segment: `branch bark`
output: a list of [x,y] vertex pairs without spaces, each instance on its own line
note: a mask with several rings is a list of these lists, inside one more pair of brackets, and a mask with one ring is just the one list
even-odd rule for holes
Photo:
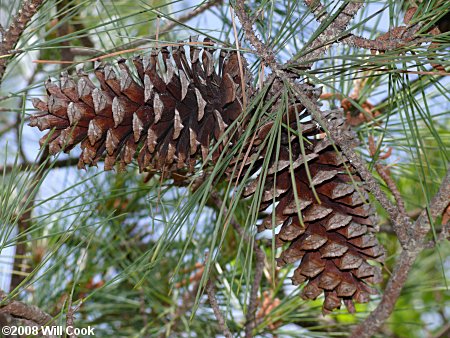
[[368,338],[375,334],[378,330],[389,317],[394,309],[397,300],[400,295],[408,276],[410,270],[418,256],[425,246],[425,238],[430,229],[430,223],[443,213],[449,202],[450,198],[450,168],[449,168],[438,192],[431,202],[429,208],[425,209],[414,224],[412,235],[409,239],[408,245],[401,253],[396,263],[391,277],[386,287],[381,301],[373,312],[361,323],[352,332],[351,337],[358,338]]
[[226,324],[225,320],[221,311],[220,310],[217,300],[215,291],[213,283],[209,279],[206,285],[206,290],[209,302],[212,308],[222,332],[226,338],[232,338],[232,335]]
[[[3,39],[0,45],[0,56],[7,56],[10,51],[14,49],[21,36],[27,25],[44,1],[45,0],[26,0],[22,2],[21,7],[12,21],[8,29],[3,32]],[[6,68],[7,64],[10,59],[9,57],[0,57],[0,82],[1,84]]]
[[[223,213],[230,219],[230,223],[239,235],[246,242],[251,244],[253,240],[253,250],[256,257],[254,278],[251,286],[248,309],[246,316],[245,333],[246,338],[252,337],[253,331],[257,324],[256,315],[258,304],[258,293],[263,275],[265,258],[265,253],[253,239],[231,215],[228,215],[228,211],[225,207]],[[216,207],[220,210],[225,203],[214,192],[211,197]]]
[[[8,174],[12,172],[14,170],[21,170],[21,171],[36,167],[36,163],[29,162],[25,162],[25,163],[13,165],[0,166],[0,174]],[[57,160],[50,164],[52,168],[63,168],[77,165],[79,160],[78,158],[69,158],[65,159]]]

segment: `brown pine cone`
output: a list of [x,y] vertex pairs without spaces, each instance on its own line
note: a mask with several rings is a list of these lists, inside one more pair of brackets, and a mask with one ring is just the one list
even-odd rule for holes
[[[94,165],[105,156],[105,170],[112,169],[117,161],[123,167],[131,162],[137,153],[138,164],[141,171],[148,168],[169,171],[187,167],[191,172],[198,158],[206,159],[213,144],[221,141],[214,159],[228,139],[225,129],[241,115],[243,91],[237,52],[220,50],[217,64],[214,59],[214,42],[205,38],[202,48],[193,40],[188,48],[190,56],[188,61],[184,46],[169,49],[165,47],[154,50],[148,55],[135,57],[132,61],[135,66],[130,69],[128,60],[119,60],[117,70],[110,64],[97,64],[95,70],[96,79],[101,86],[96,86],[86,73],[80,72],[77,79],[73,79],[63,72],[59,86],[50,80],[45,84],[48,95],[47,103],[35,98],[32,104],[43,113],[32,115],[29,124],[43,130],[52,130],[40,140],[41,145],[48,141],[50,153],[55,154],[62,150],[67,152],[80,143],[82,152],[78,166]],[[245,90],[249,96],[252,90],[249,85]]]
[[[295,285],[307,283],[300,295],[305,299],[315,299],[324,292],[323,312],[326,313],[340,307],[342,300],[350,312],[355,312],[354,301],[360,303],[369,301],[369,295],[377,292],[369,284],[381,282],[380,268],[367,262],[369,260],[381,262],[384,257],[384,250],[374,235],[374,225],[375,218],[361,179],[343,154],[336,152],[323,130],[313,121],[296,123],[309,117],[309,113],[297,114],[305,109],[300,105],[291,108],[283,119],[283,124],[291,127],[289,135],[286,127],[282,127],[280,148],[275,147],[269,152],[266,140],[275,123],[270,122],[260,127],[247,158],[242,175],[248,170],[258,174],[256,178],[247,185],[244,196],[261,196],[260,211],[271,208],[270,214],[266,216],[258,227],[259,232],[281,226],[276,238],[277,247],[288,245],[277,260],[279,266],[300,261],[300,265],[295,270],[292,280]],[[350,132],[344,125],[344,120],[330,111],[327,117],[334,127],[346,132]],[[303,138],[303,146],[294,132],[300,130]],[[263,165],[265,157],[269,160],[267,170]],[[311,96],[316,96],[316,101],[320,94],[311,92]],[[242,157],[238,166],[242,165]]]

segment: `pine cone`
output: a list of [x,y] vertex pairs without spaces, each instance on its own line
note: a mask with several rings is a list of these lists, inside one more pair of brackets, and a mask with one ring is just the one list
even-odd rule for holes
[[[336,152],[323,130],[314,121],[302,122],[298,127],[297,122],[309,117],[309,113],[297,114],[305,108],[298,104],[292,107],[282,121],[292,129],[289,136],[287,129],[282,127],[280,149],[274,148],[270,154],[267,147],[260,149],[269,132],[272,128],[273,122],[268,123],[259,128],[246,162],[243,166],[252,173],[258,173],[257,177],[245,188],[244,196],[254,195],[258,187],[264,182],[264,186],[259,193],[261,197],[260,212],[272,206],[273,213],[266,216],[258,227],[258,232],[282,226],[276,237],[277,247],[289,245],[277,260],[280,267],[301,260],[300,264],[295,270],[292,280],[295,285],[306,283],[301,295],[304,299],[315,299],[324,292],[323,312],[326,313],[340,307],[342,300],[350,312],[355,312],[353,300],[359,303],[368,301],[369,295],[377,292],[367,284],[381,282],[381,272],[379,267],[369,264],[366,260],[382,261],[384,257],[384,250],[379,244],[374,234],[374,217],[372,208],[368,204],[362,181],[343,154]],[[334,127],[346,132],[343,118],[337,118],[333,112],[329,112],[327,117]],[[292,131],[298,131],[299,127],[303,136],[305,156],[302,155],[301,146],[298,136],[293,135]],[[269,157],[268,172],[264,172],[263,162],[265,157]],[[310,91],[310,95],[316,100],[320,94]],[[308,180],[308,170],[312,180]],[[317,194],[316,199],[312,186]],[[242,166],[242,158],[238,166]],[[250,169],[251,162],[255,165]]]
[[[49,80],[45,85],[48,95],[48,103],[36,99],[32,100],[34,107],[43,112],[30,117],[30,126],[36,126],[41,130],[52,130],[40,140],[41,145],[48,141],[50,153],[55,154],[63,150],[67,153],[80,142],[82,151],[79,163],[80,168],[94,165],[105,156],[105,170],[112,169],[117,161],[123,167],[131,162],[137,152],[140,171],[149,168],[168,171],[186,168],[192,171],[198,158],[206,159],[212,144],[222,141],[213,155],[213,161],[228,140],[224,130],[241,115],[243,91],[237,52],[220,50],[217,70],[214,60],[214,43],[205,38],[203,48],[197,47],[193,38],[189,47],[190,61],[186,57],[184,45],[170,50],[164,47],[143,57],[137,56],[132,60],[137,76],[127,65],[127,60],[118,61],[119,72],[115,71],[111,64],[96,64],[95,75],[100,87],[96,86],[85,73],[80,72],[76,81],[63,72],[59,86]],[[247,95],[251,94],[251,88],[246,87]]]

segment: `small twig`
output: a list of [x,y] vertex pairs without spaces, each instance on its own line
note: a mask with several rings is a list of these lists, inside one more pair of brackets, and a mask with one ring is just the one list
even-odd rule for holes
[[448,337],[450,333],[450,323],[448,323],[444,325],[437,333],[432,336],[432,338],[441,338]]
[[[228,215],[231,218],[230,223],[243,240],[248,243],[253,243],[253,249],[256,257],[254,278],[251,286],[248,310],[246,316],[246,320],[245,331],[246,337],[252,337],[252,332],[256,325],[256,316],[258,300],[258,294],[263,274],[265,258],[265,253],[257,244],[254,240],[231,215]],[[215,206],[220,210],[224,204],[224,203],[216,193],[211,193],[211,198],[214,202]],[[224,212],[227,216],[228,211],[225,207]]]
[[[81,303],[74,308],[72,306],[72,302],[71,297],[70,297],[68,305],[68,308],[66,316],[66,327],[75,327],[74,324],[74,322],[75,312],[78,311],[81,305]],[[72,329],[72,332],[70,332],[69,338],[77,338]]]
[[358,338],[367,338],[372,337],[389,317],[394,309],[396,302],[400,295],[409,273],[416,259],[425,246],[425,238],[430,228],[430,221],[435,219],[442,214],[450,199],[450,168],[449,168],[437,194],[435,196],[427,209],[423,210],[421,214],[414,224],[410,238],[407,246],[401,253],[396,263],[392,274],[385,289],[382,299],[374,311],[371,312],[368,317],[353,330],[351,337]]
[[232,335],[229,329],[226,324],[225,320],[221,311],[218,304],[214,287],[213,283],[209,279],[206,284],[206,290],[209,302],[212,308],[219,325],[219,326],[225,337],[230,338],[232,338]]
[[[294,59],[287,62],[286,65],[292,65],[293,63],[306,64],[311,62],[327,51],[327,49],[341,37],[351,19],[355,16],[358,11],[364,6],[364,2],[349,2],[346,6],[336,17],[317,37],[310,45],[305,53],[297,59]],[[309,63],[308,69],[311,65]]]
[[411,40],[411,38],[392,38],[384,40],[373,40],[354,35],[350,35],[344,38],[340,41],[351,46],[366,49],[388,51],[417,44],[430,42],[434,39],[430,38],[416,38]]
[[245,5],[243,0],[236,0],[235,8],[236,14],[240,21],[245,33],[246,38],[250,43],[256,50],[262,62],[269,66],[273,68],[274,64],[276,64],[275,57],[273,50],[267,47],[255,34],[252,27],[252,21],[247,13],[245,9]]
[[[8,54],[10,50],[14,49],[16,45],[27,25],[31,19],[37,11],[44,0],[27,0],[23,2],[21,7],[13,19],[8,29],[4,31],[2,35],[3,37],[2,41],[0,41],[0,56]],[[10,58],[9,57],[0,58],[0,82],[1,84],[6,68],[6,66]]]
[[[253,330],[256,325],[256,316],[258,301],[258,291],[260,287],[262,277],[264,268],[265,254],[263,250],[257,246],[256,241],[253,246],[255,253],[256,259],[255,266],[255,270],[253,282],[251,288],[248,310],[246,317],[246,323],[245,330],[246,338],[251,338],[253,335]],[[236,223],[235,228],[240,225]]]
[[[387,167],[377,162],[375,164],[375,168],[379,175],[385,182],[392,194],[396,202],[397,207],[402,217],[408,218],[403,199],[402,198],[400,192],[397,187],[391,176],[388,172]],[[377,150],[375,144],[374,139],[371,134],[368,139],[369,145],[369,153],[373,158],[376,154]]]

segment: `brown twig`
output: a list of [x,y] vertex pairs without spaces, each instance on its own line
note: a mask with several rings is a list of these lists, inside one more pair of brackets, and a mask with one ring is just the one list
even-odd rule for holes
[[[245,333],[246,337],[252,337],[253,331],[256,325],[256,316],[258,301],[258,293],[263,275],[265,258],[265,253],[254,240],[241,226],[228,212],[227,208],[224,208],[224,214],[230,218],[230,223],[242,239],[247,243],[253,243],[253,249],[255,256],[255,271],[250,293],[248,309],[246,317]],[[211,198],[214,202],[215,206],[219,209],[223,208],[224,202],[216,193],[211,194]]]
[[[66,328],[69,327],[73,327],[74,329],[74,322],[75,312],[78,311],[81,305],[81,303],[75,307],[72,306],[72,299],[70,298],[69,300],[67,313],[66,316]],[[74,330],[72,330],[69,334],[69,338],[77,338],[77,337],[74,332]]]
[[[251,338],[253,335],[253,331],[256,325],[256,316],[258,301],[258,290],[259,290],[263,274],[265,257],[266,257],[264,251],[258,247],[256,241],[253,246],[255,254],[255,272],[253,282],[251,288],[248,310],[246,317],[245,334],[246,338]],[[235,228],[240,225],[236,223]]]
[[[321,55],[326,52],[327,49],[341,37],[351,19],[355,16],[358,11],[364,6],[364,2],[349,2],[330,24],[323,30],[311,44],[306,52],[301,56],[295,60],[290,60],[287,64],[293,63],[294,61],[299,64],[307,64],[318,58]],[[312,65],[309,63],[308,68]]]
[[368,317],[353,330],[351,337],[358,338],[366,338],[370,337],[377,332],[377,331],[389,317],[394,309],[397,300],[400,295],[411,268],[416,259],[425,246],[425,238],[430,228],[430,222],[442,214],[450,199],[450,168],[447,173],[440,187],[439,191],[435,196],[431,202],[429,208],[424,210],[414,224],[409,241],[406,247],[401,253],[396,263],[392,274],[385,289],[382,299],[375,310],[370,313]]
[[[388,171],[386,166],[376,162],[375,164],[375,168],[379,175],[385,182],[392,194],[396,202],[397,207],[400,213],[404,218],[408,218],[403,199],[402,198],[400,192]],[[369,145],[369,152],[372,157],[376,157],[375,156],[377,152],[374,139],[371,134],[368,139]]]
[[[17,13],[13,19],[8,29],[3,32],[3,39],[0,44],[0,56],[4,56],[9,54],[10,50],[14,49],[19,39],[32,17],[37,11],[44,0],[25,0]],[[0,57],[0,82],[1,84],[6,68],[6,66],[10,58],[8,57]]]
[[373,40],[354,35],[349,35],[340,41],[344,43],[354,47],[373,50],[378,50],[387,51],[394,50],[399,48],[406,47],[423,43],[431,42],[433,38],[419,38],[411,39],[411,37],[407,37],[397,38],[395,37],[384,40]]
[[206,284],[206,291],[208,298],[210,304],[212,308],[219,325],[219,326],[225,337],[230,338],[232,338],[232,335],[229,329],[226,324],[225,320],[221,311],[218,304],[214,287],[213,283],[209,279]]
[[449,336],[450,334],[450,323],[448,323],[444,325],[437,333],[432,336],[432,338],[444,338]]

